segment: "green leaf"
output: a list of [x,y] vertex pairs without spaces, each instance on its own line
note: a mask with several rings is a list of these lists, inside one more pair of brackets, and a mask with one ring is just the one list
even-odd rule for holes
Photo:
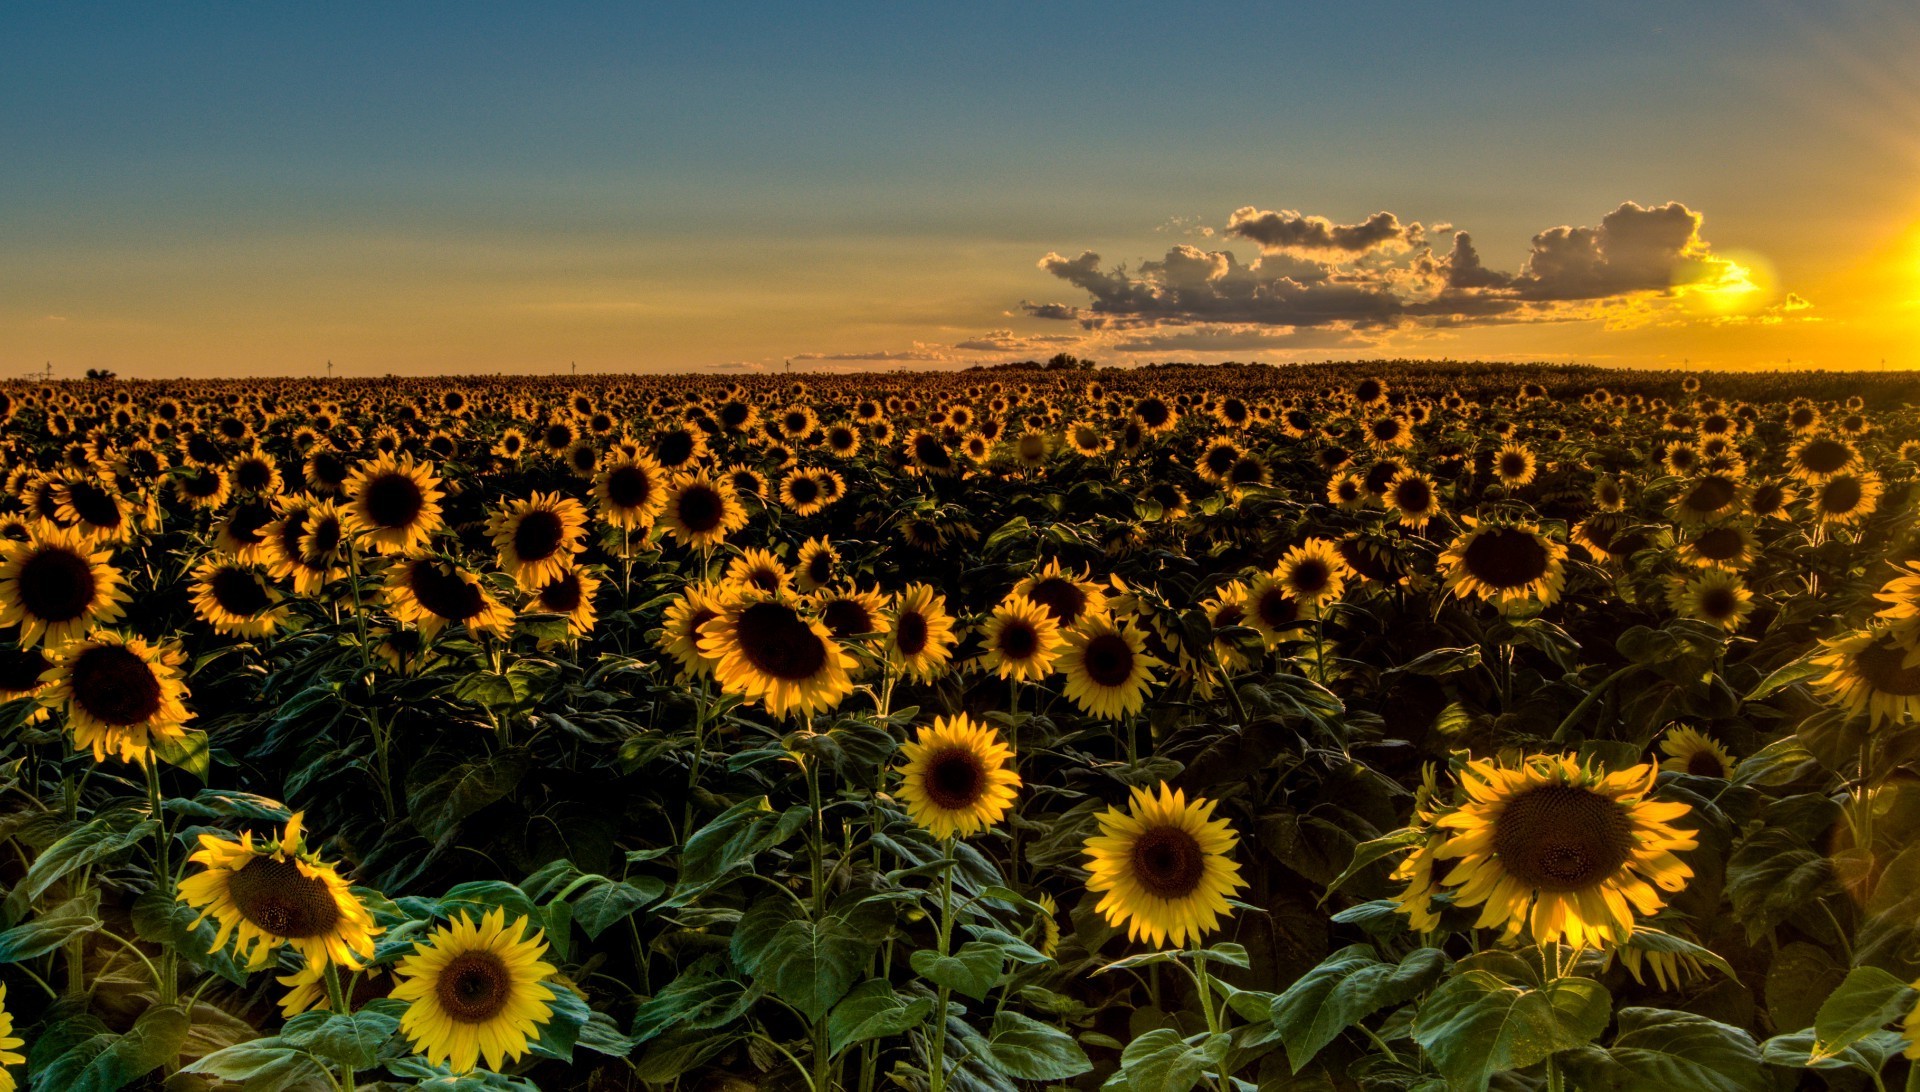
[[922,997],[909,1000],[900,996],[890,983],[883,979],[874,979],[861,984],[834,1006],[828,1018],[830,1053],[837,1055],[848,1046],[864,1041],[901,1034],[923,1023],[932,1012],[933,1000]]
[[291,816],[291,811],[281,802],[259,795],[238,790],[219,788],[204,788],[191,799],[171,798],[162,803],[166,811],[203,818],[240,818],[280,823],[286,822]]
[[1732,778],[1733,784],[1769,787],[1790,784],[1824,768],[1797,737],[1789,736],[1767,745],[1738,763]]
[[183,1068],[183,1072],[218,1078],[222,1081],[245,1085],[248,1092],[276,1092],[283,1089],[328,1087],[329,1082],[319,1063],[310,1055],[291,1046],[277,1036],[246,1041],[208,1054]]
[[514,749],[459,764],[438,778],[409,792],[407,810],[423,836],[436,840],[448,834],[458,822],[511,793],[527,772],[528,760],[525,751]]
[[1830,1069],[1851,1068],[1870,1075],[1879,1074],[1891,1059],[1902,1052],[1907,1044],[1903,1033],[1895,1031],[1878,1031],[1863,1037],[1837,1053],[1820,1055],[1814,1053],[1816,1040],[1813,1029],[1809,1028],[1792,1033],[1773,1037],[1761,1045],[1762,1060],[1769,1065],[1799,1068]]
[[381,1047],[399,1027],[399,1018],[370,1011],[343,1014],[315,1011],[301,1014],[286,1022],[279,1037],[290,1045],[356,1070],[371,1068],[377,1063]]
[[1761,700],[1792,684],[1820,675],[1825,669],[1808,659],[1799,659],[1791,662],[1773,671],[1743,697],[1743,701],[1749,702]]
[[759,995],[757,991],[750,991],[738,980],[695,971],[683,974],[637,1007],[629,1030],[635,1040],[643,1042],[656,1037],[677,1026],[699,1029],[720,1027],[733,1022],[749,1008]]
[[210,776],[210,746],[208,734],[203,730],[185,728],[179,737],[156,735],[150,736],[150,744],[155,755],[168,764],[191,773],[204,783]]
[[1355,849],[1350,862],[1327,886],[1322,902],[1367,867],[1387,857],[1418,845],[1429,836],[1425,831],[1410,827],[1391,832],[1379,838],[1360,843]]
[[506,923],[510,925],[518,918],[532,918],[537,924],[541,917],[540,909],[518,886],[501,881],[475,881],[456,885],[448,890],[437,902],[438,909],[450,919],[462,912],[466,913],[477,923],[487,914],[496,908],[504,910]]
[[151,836],[159,827],[151,820],[134,821],[133,813],[121,811],[104,814],[65,835],[41,852],[5,902],[8,915],[16,921],[50,887],[73,870],[94,865],[134,846]]
[[1269,1005],[1270,1019],[1285,1043],[1292,1070],[1297,1073],[1342,1032],[1383,1007],[1407,1001],[1430,987],[1445,969],[1446,957],[1436,948],[1413,949],[1398,965],[1379,961],[1370,945],[1357,945],[1335,953],[1289,987]]
[[632,881],[613,881],[595,885],[572,900],[574,918],[591,938],[597,938],[608,928],[658,899],[666,890],[665,881],[650,877],[640,877]]
[[1440,648],[1429,651],[1398,667],[1389,669],[1382,675],[1400,673],[1428,676],[1443,676],[1477,668],[1481,662],[1481,648],[1477,645],[1458,648]]
[[1156,1028],[1137,1037],[1123,1049],[1120,1070],[1102,1086],[1103,1092],[1188,1092],[1203,1079],[1208,1070],[1218,1068],[1229,1052],[1232,1038],[1225,1034],[1200,1034],[1184,1039],[1171,1028]]
[[48,913],[0,933],[0,963],[12,963],[36,957],[59,947],[72,937],[87,934],[99,929],[102,923],[96,914],[99,902],[99,889],[89,889],[86,896],[63,903]]
[[1413,1038],[1426,1052],[1451,1089],[1485,1092],[1494,1073],[1524,1068],[1558,1052],[1585,1045],[1605,1029],[1610,1008],[1609,994],[1598,982],[1583,978],[1561,978],[1542,989],[1522,989],[1484,970],[1470,970],[1442,984],[1423,1003],[1413,1023]]
[[1092,1064],[1079,1044],[1067,1032],[1012,1011],[1002,1011],[995,1018],[988,1045],[993,1061],[1002,1072],[1019,1080],[1050,1081],[1065,1080],[1091,1070]]
[[155,1004],[142,1013],[127,1034],[119,1037],[97,1055],[66,1087],[72,1092],[114,1092],[177,1058],[192,1022],[188,1013],[182,1006]]
[[529,1049],[532,1053],[562,1061],[571,1062],[573,1049],[583,1028],[594,1014],[587,1002],[571,989],[559,984],[549,984],[554,996],[548,1003],[553,1016],[540,1028],[538,1038],[529,1041]]
[[1772,1086],[1761,1065],[1761,1053],[1747,1032],[1693,1013],[1629,1006],[1618,1013],[1619,1033],[1610,1049],[1586,1048],[1569,1053],[1563,1060],[1575,1086],[1585,1092],[1641,1092],[1652,1088],[1668,1092],[1764,1092]]
[[984,1000],[999,979],[1004,961],[1003,955],[998,947],[981,941],[968,941],[952,954],[944,956],[931,949],[917,950],[910,955],[910,964],[915,971],[932,982],[977,1000]]
[[1820,1057],[1832,1056],[1913,1010],[1918,993],[1911,987],[1880,967],[1855,967],[1819,1008],[1814,1025],[1816,1040],[1813,1053]]
[[659,907],[664,910],[688,904],[695,898],[751,864],[754,856],[793,835],[809,820],[811,811],[800,805],[776,816],[771,810],[766,797],[760,795],[734,805],[689,837],[680,858],[680,876],[671,895]]
[[881,901],[842,899],[820,923],[807,919],[791,899],[767,897],[743,914],[731,944],[736,963],[811,1020],[819,1021],[865,972],[865,963],[894,917],[891,907]]

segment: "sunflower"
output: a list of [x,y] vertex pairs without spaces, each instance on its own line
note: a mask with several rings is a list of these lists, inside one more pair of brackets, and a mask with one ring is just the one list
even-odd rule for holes
[[209,558],[196,568],[190,590],[196,615],[219,633],[244,637],[265,637],[279,629],[286,622],[287,610],[281,606],[281,593],[269,585],[258,567],[228,558]]
[[1127,927],[1130,942],[1145,938],[1157,947],[1197,944],[1232,911],[1227,900],[1247,885],[1230,855],[1238,841],[1227,820],[1213,818],[1216,802],[1196,797],[1191,801],[1162,781],[1156,793],[1140,787],[1132,788],[1128,812],[1111,807],[1097,818],[1100,833],[1086,840],[1088,891],[1102,895],[1096,908],[1113,928]]
[[409,452],[398,457],[385,453],[355,469],[342,486],[349,502],[343,513],[344,526],[352,533],[363,538],[372,553],[410,554],[418,550],[441,525],[441,480],[432,473],[431,463],[416,463]]
[[1329,503],[1350,511],[1359,509],[1365,506],[1371,498],[1363,478],[1356,474],[1349,473],[1339,475],[1330,481],[1327,495]]
[[30,523],[26,540],[0,540],[0,626],[19,626],[17,643],[24,648],[43,643],[52,648],[81,635],[98,623],[111,623],[123,617],[123,605],[129,601],[120,570],[111,564],[111,551],[94,549],[92,544],[78,532],[43,522]]
[[1673,505],[1671,515],[1677,521],[1684,523],[1699,523],[1725,518],[1739,513],[1743,506],[1745,491],[1741,482],[1732,475],[1724,473],[1706,473],[1692,480]]
[[1737,630],[1755,607],[1752,593],[1738,574],[1722,569],[1707,569],[1690,578],[1674,578],[1669,594],[1671,608],[1680,616],[1708,623],[1729,631]]
[[[1091,421],[1081,420],[1070,423],[1062,434],[1067,447],[1083,457],[1091,458],[1103,454],[1112,448],[1113,440],[1100,425]],[[1236,457],[1239,451],[1235,448]],[[1224,478],[1224,467],[1221,473]]]
[[[1200,603],[1200,608],[1215,631],[1247,625],[1247,598],[1249,589],[1244,582],[1234,581],[1219,588],[1214,596]],[[1216,635],[1211,644],[1213,654],[1221,667],[1228,670],[1240,670],[1250,666],[1251,660],[1232,639]]]
[[1734,758],[1721,744],[1698,730],[1682,726],[1675,726],[1668,731],[1660,744],[1660,750],[1667,756],[1660,764],[1661,770],[1705,777],[1724,779],[1730,777],[1735,767]]
[[719,662],[702,654],[699,647],[701,627],[720,615],[734,594],[734,589],[720,584],[703,582],[687,585],[666,610],[657,647],[680,663],[683,679],[710,675]]
[[1063,627],[1071,627],[1086,615],[1104,612],[1107,607],[1105,595],[1100,586],[1088,579],[1084,572],[1077,576],[1062,569],[1057,559],[1050,562],[1038,572],[1025,577],[1011,590],[1045,607],[1057,623]]
[[704,472],[679,474],[670,486],[661,519],[671,536],[690,548],[702,549],[721,544],[729,534],[747,525],[748,515],[728,477],[716,478]]
[[0,1092],[13,1092],[18,1085],[9,1067],[26,1064],[26,1057],[17,1051],[25,1042],[13,1034],[13,1015],[5,1008],[6,986],[0,983]]
[[301,495],[282,496],[279,502],[282,518],[262,528],[262,558],[275,579],[293,579],[296,594],[313,595],[346,571],[341,564],[345,535],[342,521],[334,502]]
[[397,983],[390,996],[409,1003],[399,1025],[417,1053],[425,1054],[430,1064],[449,1063],[456,1073],[471,1072],[484,1054],[488,1068],[498,1071],[506,1062],[519,1060],[554,1016],[549,1003],[558,995],[544,980],[558,974],[557,968],[543,960],[548,947],[541,930],[528,937],[526,917],[507,923],[504,908],[495,907],[478,924],[464,911],[401,959],[395,969]]
[[1821,524],[1844,526],[1859,523],[1874,512],[1882,492],[1881,480],[1874,474],[1848,471],[1828,476],[1809,487],[1808,496],[1811,510]]
[[401,559],[388,569],[382,591],[394,619],[418,629],[428,639],[449,625],[463,625],[474,637],[485,631],[503,637],[512,623],[512,614],[483,585],[478,577],[446,561],[431,557]]
[[1891,629],[1910,643],[1916,643],[1913,638],[1920,637],[1920,561],[1906,561],[1897,577],[1888,581],[1874,597],[1887,605],[1877,613],[1876,617],[1888,620]]
[[201,465],[188,465],[177,469],[172,480],[174,494],[178,501],[193,508],[216,511],[225,504],[232,491],[231,481],[223,470],[217,467]]
[[811,607],[836,640],[845,642],[863,639],[868,647],[877,647],[879,634],[885,629],[886,597],[876,589],[864,591],[849,587],[818,591],[811,599]]
[[1389,483],[1382,500],[1393,509],[1397,523],[1408,530],[1417,533],[1424,529],[1428,522],[1440,513],[1436,482],[1425,474],[1410,470],[1404,470]]
[[125,761],[146,765],[154,741],[178,742],[184,738],[183,724],[192,716],[183,702],[188,693],[181,671],[187,657],[177,644],[153,645],[142,639],[102,629],[52,650],[40,701],[63,712],[77,751],[91,750],[99,762],[110,752]]
[[1816,484],[1836,474],[1857,469],[1861,463],[1860,453],[1845,440],[1823,435],[1812,435],[1790,448],[1787,457],[1787,468],[1793,478],[1810,485]]
[[958,640],[951,617],[945,609],[945,600],[931,585],[915,582],[896,595],[887,613],[890,624],[886,644],[889,660],[909,677],[928,682],[943,671]]
[[613,527],[628,530],[645,530],[651,527],[667,502],[666,472],[647,454],[611,456],[602,466],[594,481],[593,494],[600,517]]
[[223,950],[231,937],[235,942],[235,954],[252,970],[264,969],[274,951],[284,945],[295,948],[311,966],[330,962],[355,970],[373,957],[373,936],[382,931],[335,867],[305,845],[302,813],[295,812],[278,840],[255,845],[252,832],[244,832],[238,841],[212,833],[202,833],[190,862],[205,865],[205,870],[181,881],[176,899],[200,910],[194,926],[212,916],[219,926],[212,950]]
[[1332,542],[1317,538],[1309,538],[1283,555],[1274,570],[1274,578],[1292,599],[1315,609],[1323,602],[1338,599],[1344,589],[1348,568]]
[[573,557],[584,549],[582,539],[588,516],[582,503],[557,493],[535,493],[529,499],[509,501],[505,508],[490,515],[486,529],[496,549],[499,567],[512,575],[522,589],[532,591],[550,584],[573,564]]
[[555,614],[566,616],[569,636],[577,639],[591,635],[597,617],[592,600],[600,585],[599,579],[582,568],[570,566],[537,590],[525,606],[528,612]]
[[59,522],[76,530],[89,539],[104,543],[128,542],[133,536],[132,506],[115,485],[111,474],[104,474],[97,478],[55,478],[50,481],[51,495]]
[[1786,509],[1795,499],[1796,495],[1792,489],[1784,483],[1773,479],[1766,479],[1755,482],[1750,486],[1747,504],[1749,512],[1755,519],[1784,518]]
[[1659,770],[1650,762],[1608,775],[1570,755],[1534,755],[1511,764],[1492,758],[1470,760],[1459,773],[1460,801],[1433,820],[1433,828],[1447,837],[1415,849],[1437,861],[1457,861],[1438,884],[1451,890],[1455,906],[1483,908],[1474,928],[1504,927],[1509,941],[1525,930],[1539,943],[1566,941],[1576,946],[1600,948],[1623,944],[1635,929],[1635,915],[1651,916],[1665,904],[1662,892],[1678,892],[1694,873],[1674,853],[1698,846],[1691,832],[1669,825],[1690,812],[1689,805],[1649,800]]
[[1506,444],[1494,455],[1493,472],[1502,484],[1510,488],[1527,485],[1534,481],[1537,474],[1537,462],[1533,453],[1523,446],[1516,444]]
[[716,616],[699,626],[698,652],[715,663],[714,676],[726,690],[760,702],[775,716],[797,713],[803,716],[834,708],[852,691],[850,672],[858,665],[833,639],[822,622],[801,612],[798,604],[786,594],[743,590],[727,599]]
[[1019,681],[1039,681],[1051,673],[1064,643],[1059,626],[1046,608],[1016,592],[1011,594],[995,609],[981,628],[984,650],[981,658],[983,666],[996,672],[999,677]]
[[1549,605],[1557,599],[1565,583],[1563,563],[1567,548],[1546,537],[1531,525],[1469,520],[1469,529],[1454,540],[1440,558],[1447,586],[1458,597],[1476,596],[1503,606],[1531,601]]
[[1272,571],[1255,576],[1246,586],[1241,604],[1241,616],[1235,624],[1244,624],[1258,631],[1267,647],[1271,647],[1285,638],[1288,632],[1311,615],[1288,591]]
[[819,479],[811,469],[798,469],[789,473],[782,479],[779,489],[779,498],[782,504],[799,516],[805,517],[819,512],[829,501]]
[[[52,664],[43,650],[36,648],[7,648],[0,648],[0,703],[37,698],[47,684],[43,677]],[[26,723],[37,723],[51,716],[51,710],[37,702],[26,718]]]
[[840,556],[825,536],[808,538],[797,551],[794,576],[796,586],[800,591],[810,593],[832,584],[839,575]]
[[1059,658],[1058,669],[1066,675],[1065,694],[1085,713],[1114,720],[1140,711],[1153,684],[1152,668],[1164,666],[1163,662],[1145,653],[1142,633],[1131,624],[1116,624],[1108,615],[1091,615],[1062,635],[1066,646]]
[[1693,533],[1680,544],[1679,553],[1682,560],[1704,568],[1721,568],[1738,571],[1745,568],[1752,558],[1755,542],[1750,532],[1738,524],[1730,523],[1705,527]]
[[933,726],[920,728],[917,741],[903,742],[899,749],[908,762],[897,770],[903,780],[898,793],[913,821],[938,838],[964,837],[979,833],[999,822],[1011,807],[1022,781],[1013,766],[1014,752],[990,726],[975,723],[965,713],[937,718]]
[[1868,630],[1821,642],[1824,652],[1809,661],[1827,671],[1812,681],[1815,689],[1852,716],[1868,716],[1870,728],[1876,729],[1885,721],[1901,721],[1920,713],[1920,648],[1892,630]]
[[1619,481],[1611,477],[1602,477],[1595,482],[1591,492],[1591,498],[1596,508],[1603,512],[1619,512],[1625,507],[1625,493]]
[[905,439],[906,451],[912,465],[923,473],[940,476],[954,475],[960,469],[953,453],[937,433],[924,430],[914,430]]
[[729,561],[725,577],[726,582],[748,589],[771,593],[791,591],[794,582],[793,575],[771,551],[758,548],[747,548]]

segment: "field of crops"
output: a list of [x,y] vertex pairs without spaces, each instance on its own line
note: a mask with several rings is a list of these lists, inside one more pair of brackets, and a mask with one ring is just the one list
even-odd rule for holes
[[3,730],[0,1090],[441,1088],[762,1090],[1661,1090],[1920,1089],[1906,1024],[1920,999],[1920,561],[1917,387],[1900,377],[1712,375],[1382,361],[1338,368],[992,369],[953,374],[52,383],[0,386],[0,724]]

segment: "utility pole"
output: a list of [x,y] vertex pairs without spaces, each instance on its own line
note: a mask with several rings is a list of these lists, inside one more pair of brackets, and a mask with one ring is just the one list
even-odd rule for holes
[[577,377],[577,361],[570,361],[570,373],[573,377]]
[[333,362],[330,359],[326,362],[327,376],[330,381],[333,376]]

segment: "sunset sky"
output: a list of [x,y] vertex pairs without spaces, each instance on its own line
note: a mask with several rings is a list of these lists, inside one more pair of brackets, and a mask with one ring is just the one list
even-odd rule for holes
[[1667,3],[1650,4],[1030,5],[535,5],[8,5],[0,11],[0,375],[106,367],[127,376],[314,374],[530,371],[864,369],[935,367],[1074,353],[1107,362],[1331,359],[1392,355],[1714,367],[1920,368],[1920,9],[1909,3]]

